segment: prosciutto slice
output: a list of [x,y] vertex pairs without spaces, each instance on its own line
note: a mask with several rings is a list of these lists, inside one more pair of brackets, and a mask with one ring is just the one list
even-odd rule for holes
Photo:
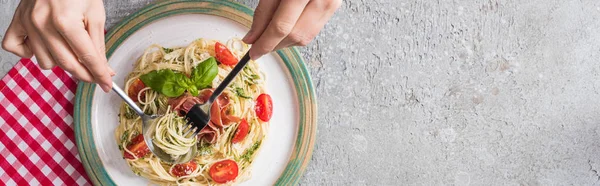
[[[238,117],[230,115],[226,113],[228,107],[230,103],[229,97],[223,94],[221,94],[214,102],[211,108],[211,119],[207,127],[203,128],[198,134],[198,138],[202,139],[210,143],[215,143],[216,141],[223,132],[224,127],[229,126],[233,122],[239,122],[240,120]],[[196,104],[201,104],[207,101],[212,94],[214,89],[203,89],[197,97],[193,96],[187,92],[183,95],[177,98],[170,99],[168,103],[173,109],[173,110],[178,112],[180,116],[184,115]]]

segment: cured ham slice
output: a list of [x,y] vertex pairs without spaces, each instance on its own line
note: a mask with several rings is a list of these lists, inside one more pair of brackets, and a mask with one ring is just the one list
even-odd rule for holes
[[[214,102],[211,108],[211,119],[207,127],[203,128],[198,134],[198,138],[202,139],[209,143],[215,143],[216,141],[223,132],[224,127],[228,126],[232,123],[241,121],[238,117],[226,114],[227,108],[230,103],[229,97],[225,94],[221,94]],[[192,94],[187,93],[177,98],[170,99],[168,103],[180,116],[184,116],[195,104],[201,104],[207,101],[213,92],[213,89],[203,89],[197,97],[190,95]]]

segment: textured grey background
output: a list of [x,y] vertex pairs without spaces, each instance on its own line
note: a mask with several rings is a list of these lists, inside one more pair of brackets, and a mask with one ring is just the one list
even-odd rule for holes
[[[430,1],[414,0],[345,0],[341,8],[315,41],[302,50],[315,84],[319,103],[319,123],[316,146],[311,163],[302,180],[303,185],[600,185],[600,67],[597,62],[600,57],[600,1],[594,0],[434,0]],[[106,0],[108,29],[129,14],[147,4],[149,0]],[[5,30],[16,4],[16,0],[0,0],[0,30]],[[1,76],[16,62],[17,58],[2,51]],[[257,0],[242,2],[254,8]]]

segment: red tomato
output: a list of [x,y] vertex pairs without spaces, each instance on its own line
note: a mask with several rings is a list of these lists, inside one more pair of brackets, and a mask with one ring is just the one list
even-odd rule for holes
[[259,95],[256,101],[256,104],[255,111],[258,117],[263,121],[267,122],[271,119],[273,110],[273,104],[270,95],[266,94],[262,94],[260,95]]
[[225,65],[232,66],[236,65],[238,63],[238,59],[232,54],[226,46],[218,42],[215,45],[215,50],[216,56],[217,61]]
[[210,168],[209,170],[209,174],[213,181],[217,182],[218,183],[225,183],[233,180],[237,177],[238,173],[238,166],[236,162],[232,160],[227,159],[219,162],[214,163]]
[[[131,99],[135,102],[138,102],[138,95],[141,90],[147,87],[145,85],[139,78],[135,80],[134,80],[132,84],[129,87],[128,94]],[[140,96],[143,100],[145,96],[145,92],[142,92]]]
[[175,165],[171,171],[172,174],[178,177],[186,176],[191,174],[193,171],[197,169],[198,164],[194,161],[191,161],[187,163],[179,164]]
[[232,140],[232,143],[237,143],[242,141],[247,135],[249,131],[249,126],[246,120],[244,118],[240,123],[237,129],[237,131],[234,136]]
[[[150,151],[146,145],[144,138],[142,134],[140,134],[133,138],[133,139],[127,147],[128,150],[135,154],[135,156],[139,158],[144,156],[148,153],[150,152]],[[135,157],[131,154],[126,151],[124,153],[124,157],[128,159],[135,159]]]

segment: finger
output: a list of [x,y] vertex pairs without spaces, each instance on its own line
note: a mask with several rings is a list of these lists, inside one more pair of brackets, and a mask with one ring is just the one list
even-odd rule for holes
[[275,13],[271,21],[264,32],[254,44],[250,50],[250,55],[252,59],[256,59],[265,54],[271,51],[291,32],[307,4],[308,4],[309,0],[283,0],[280,4]]
[[[52,19],[48,19],[51,13],[50,9],[46,7],[47,8],[39,8],[32,12],[30,16],[31,24],[40,36],[42,41],[52,57],[56,65],[68,72],[74,77],[82,81],[89,82],[93,82],[94,79],[90,72],[79,62],[71,48],[67,42],[57,30],[55,25],[63,26],[69,24],[77,23],[77,21],[71,21],[68,19],[73,19],[77,20],[77,18],[69,17],[59,17]],[[49,2],[55,2],[54,0]],[[61,24],[55,24],[57,23],[63,23]],[[82,30],[83,26],[81,26]]]
[[[339,2],[335,2],[311,1],[306,7],[295,25],[291,33],[281,42],[275,47],[275,51],[290,46],[305,46],[309,44],[318,34],[320,30],[324,27],[327,22],[333,15],[336,9],[340,6]],[[325,3],[334,3],[332,4],[323,4]]]
[[[95,45],[99,55],[104,58],[105,61],[107,61],[106,54],[105,42],[105,38],[104,21],[99,21],[97,22],[88,24],[87,29],[91,39],[94,44]],[[114,76],[115,74],[114,70],[113,70],[107,62],[107,67],[111,76]]]
[[33,54],[31,50],[27,47],[26,40],[27,33],[26,31],[20,22],[19,14],[20,13],[16,12],[10,25],[6,32],[5,36],[2,42],[2,48],[23,58],[31,58]]
[[38,10],[40,11],[35,11],[30,18],[32,27],[39,35],[45,47],[49,52],[55,64],[60,67],[64,70],[68,72],[76,78],[82,81],[88,82],[92,82],[93,80],[92,76],[87,70],[77,59],[71,50],[69,46],[56,29],[52,27],[50,21],[54,19],[45,19],[45,17],[49,15],[49,10],[43,9]]
[[88,32],[93,44],[97,50],[98,56],[99,54],[101,58],[102,56],[106,62],[106,55],[105,40],[104,27],[104,23],[102,22],[98,22],[96,23],[89,23],[87,27],[87,32]]
[[248,44],[253,44],[260,36],[264,31],[270,22],[275,11],[279,5],[279,0],[261,0],[258,5],[254,12],[253,21],[250,31],[246,35],[243,39],[244,42]]
[[[31,21],[25,21],[23,25],[28,35],[26,42],[28,46],[35,56],[38,63],[41,69],[48,70],[56,66],[56,64],[53,59],[45,45],[41,37],[35,28]],[[25,14],[23,18],[25,20],[31,20],[29,16]]]
[[[104,32],[103,24],[99,24],[102,25],[102,27],[98,26],[94,28],[90,28],[87,33],[90,33],[90,37],[92,38],[92,41],[97,48],[98,50],[99,55],[104,58],[105,61],[107,61],[106,55],[105,38],[105,30]],[[109,73],[112,76],[117,75],[107,62]]]
[[27,42],[27,44],[31,49],[35,55],[37,62],[41,69],[47,70],[51,69],[56,66],[56,65],[50,54],[48,50],[45,46],[39,35],[36,31],[32,31],[28,37]]
[[42,35],[42,39],[50,52],[53,58],[55,63],[64,70],[68,72],[76,78],[82,81],[89,82],[94,82],[94,78],[86,68],[80,63],[71,50],[68,44],[55,29],[45,29],[45,34],[47,35]]
[[95,82],[99,84],[105,92],[110,91],[112,85],[112,81],[109,69],[104,57],[98,54],[98,52],[87,31],[81,27],[76,25],[59,23],[55,25],[60,33],[65,39],[81,63],[87,68],[94,78]]
[[102,1],[94,1],[95,3],[91,6],[96,6],[96,8],[91,9],[87,16],[85,16],[87,21],[86,28],[92,41],[99,53],[104,59],[106,61],[105,34],[106,33],[104,28],[105,22],[105,13]]
[[[288,37],[287,37],[275,47],[274,50],[275,51],[289,47],[295,46],[297,46],[293,44],[296,42],[292,41],[296,39],[291,39]],[[294,37],[296,37],[295,35]]]

